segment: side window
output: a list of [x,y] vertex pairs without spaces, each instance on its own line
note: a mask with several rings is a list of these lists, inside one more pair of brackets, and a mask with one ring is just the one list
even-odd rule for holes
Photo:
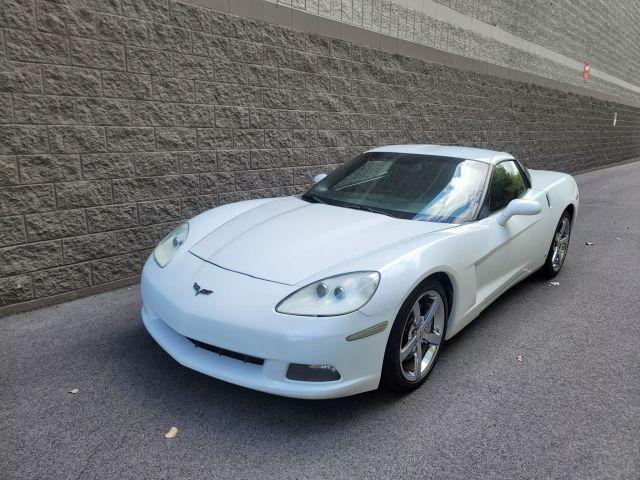
[[503,208],[512,200],[520,197],[526,190],[526,185],[521,173],[514,161],[505,161],[495,165],[491,178],[489,194],[489,202],[490,212],[494,212]]

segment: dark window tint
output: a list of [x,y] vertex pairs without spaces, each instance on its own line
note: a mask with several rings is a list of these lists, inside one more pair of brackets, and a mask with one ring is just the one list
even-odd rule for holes
[[490,198],[489,203],[491,212],[499,210],[505,207],[512,200],[520,197],[526,191],[526,185],[519,169],[514,161],[506,161],[500,163],[494,167],[492,175],[489,194]]

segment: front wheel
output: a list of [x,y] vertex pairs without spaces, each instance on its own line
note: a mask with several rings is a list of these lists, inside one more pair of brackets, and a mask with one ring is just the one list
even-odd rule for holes
[[415,289],[407,298],[403,304],[394,322],[387,344],[382,371],[381,384],[399,392],[409,392],[422,385],[433,368],[443,348],[449,307],[445,290],[441,283],[435,280],[427,280]]
[[571,216],[566,210],[562,215],[558,223],[545,263],[540,272],[548,279],[554,278],[560,271],[565,260],[569,245],[571,230]]

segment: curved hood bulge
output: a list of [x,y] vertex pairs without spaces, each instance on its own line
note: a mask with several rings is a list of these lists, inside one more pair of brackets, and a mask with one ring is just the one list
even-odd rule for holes
[[296,197],[287,197],[263,204],[234,218],[213,231],[190,249],[193,254],[223,268],[267,280],[292,285],[332,266],[414,237],[452,227],[451,224],[403,220],[368,212],[323,204],[309,203]]

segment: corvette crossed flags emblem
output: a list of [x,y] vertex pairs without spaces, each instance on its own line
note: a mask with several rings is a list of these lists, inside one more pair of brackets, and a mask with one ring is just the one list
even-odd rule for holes
[[195,292],[195,296],[197,296],[201,294],[204,295],[208,295],[212,293],[213,293],[213,291],[201,287],[198,283],[194,283],[193,285],[193,289]]

